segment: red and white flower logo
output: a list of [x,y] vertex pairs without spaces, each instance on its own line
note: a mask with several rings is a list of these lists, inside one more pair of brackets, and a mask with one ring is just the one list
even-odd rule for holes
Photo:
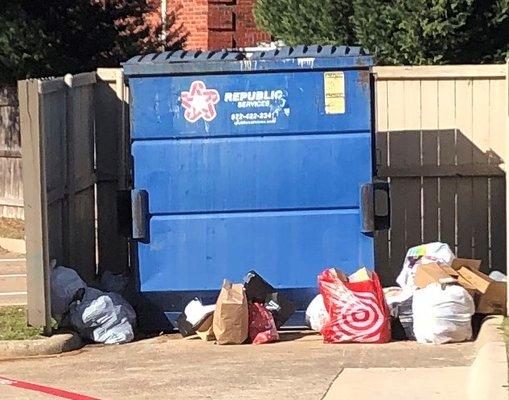
[[190,87],[189,91],[182,91],[180,96],[182,104],[185,109],[184,116],[187,121],[194,123],[201,118],[209,122],[213,120],[217,115],[215,106],[219,101],[219,94],[217,90],[213,89],[207,89],[203,81],[193,81]]

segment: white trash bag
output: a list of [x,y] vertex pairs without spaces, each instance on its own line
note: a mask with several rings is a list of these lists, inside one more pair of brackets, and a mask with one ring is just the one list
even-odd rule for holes
[[447,244],[439,242],[434,242],[413,247],[407,251],[402,269],[396,280],[397,284],[404,289],[408,289],[412,291],[417,290],[414,281],[415,272],[418,265],[432,263],[436,263],[443,265],[451,266],[453,259],[456,257]]
[[51,314],[57,321],[61,320],[63,315],[68,311],[75,295],[78,290],[87,288],[86,283],[81,279],[75,270],[61,266],[55,266],[57,261],[53,260],[51,264],[52,268],[50,283],[51,301]]
[[130,304],[119,295],[115,293],[106,293],[94,288],[86,288],[83,299],[75,302],[71,308],[70,315],[70,320],[71,324],[78,332],[83,337],[93,340],[94,342],[107,344],[124,343],[132,341],[134,337],[133,327],[136,321],[136,314]]
[[493,271],[489,274],[489,278],[493,279],[494,281],[501,282],[507,282],[507,276],[503,273],[499,271]]
[[306,321],[312,330],[320,332],[324,325],[329,321],[330,317],[325,307],[323,296],[319,294],[311,301],[306,310]]
[[427,343],[440,344],[450,342],[459,342],[470,340],[472,336],[471,318],[475,311],[475,306],[471,295],[462,287],[458,285],[442,285],[438,283],[433,283],[424,288],[415,291],[413,297],[413,329],[416,340],[421,343]]
[[413,317],[412,312],[413,292],[407,289],[403,289],[399,287],[389,287],[383,289],[384,294],[391,316],[399,320],[405,332],[407,339],[414,340],[413,327]]

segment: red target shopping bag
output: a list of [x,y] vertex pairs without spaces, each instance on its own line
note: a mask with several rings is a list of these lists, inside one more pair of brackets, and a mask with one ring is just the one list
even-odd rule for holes
[[373,343],[384,343],[389,342],[391,337],[390,324],[390,315],[377,274],[372,271],[368,280],[357,282],[348,282],[348,278],[340,271],[333,267],[322,272],[318,277],[319,288],[324,300],[325,307],[330,317],[330,321],[326,323],[320,332],[326,342],[333,343],[350,342]]

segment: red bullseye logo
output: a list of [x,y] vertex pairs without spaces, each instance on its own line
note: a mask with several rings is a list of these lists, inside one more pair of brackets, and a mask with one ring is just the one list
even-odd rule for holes
[[193,81],[190,87],[189,91],[182,91],[180,96],[182,105],[185,109],[184,116],[187,121],[194,123],[201,119],[202,119],[208,122],[212,121],[217,115],[215,106],[219,101],[219,94],[217,90],[213,89],[207,89],[205,83],[201,81]]
[[380,339],[381,329],[384,322],[384,317],[381,309],[374,294],[369,292],[360,292],[354,293],[343,287],[333,290],[332,310],[330,310],[331,320],[340,320],[340,323],[331,324],[331,328],[339,341],[350,341],[362,338],[364,342],[376,342]]

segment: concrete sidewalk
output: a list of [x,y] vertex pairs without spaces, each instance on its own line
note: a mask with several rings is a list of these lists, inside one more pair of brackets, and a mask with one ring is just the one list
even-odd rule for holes
[[[337,345],[323,344],[319,334],[308,332],[282,333],[282,342],[265,345],[219,346],[196,339],[185,340],[176,335],[168,335],[119,346],[89,346],[81,350],[56,357],[36,358],[0,362],[0,376],[12,379],[17,379],[73,391],[102,399],[120,400],[139,399],[186,399],[250,400],[269,399],[293,400],[300,399],[321,400],[338,375],[341,382],[343,368],[346,377],[369,368],[390,368],[390,372],[399,376],[390,378],[394,386],[405,381],[398,375],[407,368],[424,368],[424,373],[416,373],[424,376],[436,368],[452,367],[456,374],[460,374],[471,365],[475,355],[474,343],[451,344],[438,346],[426,346],[411,342],[395,342],[383,345],[365,345],[359,344]],[[40,398],[13,387],[5,389],[0,384],[0,399]],[[362,379],[362,373],[355,378],[363,388],[373,386],[369,379]],[[356,372],[347,368],[363,368]],[[454,399],[450,393],[444,398]],[[399,397],[389,397],[394,400]]]
[[383,399],[394,400],[432,400],[436,399],[453,400],[464,400],[468,398],[468,381],[471,367],[463,366],[461,367],[404,368],[345,369],[333,383],[323,400],[349,399],[362,400]]

